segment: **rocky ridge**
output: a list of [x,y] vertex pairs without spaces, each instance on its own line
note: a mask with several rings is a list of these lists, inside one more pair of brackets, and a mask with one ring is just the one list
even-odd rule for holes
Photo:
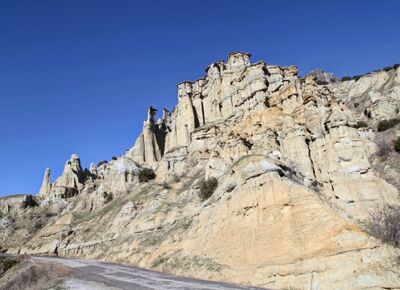
[[[399,118],[400,98],[400,68],[368,74],[356,80],[319,82],[315,72],[300,79],[296,66],[282,67],[261,62],[250,63],[250,54],[237,52],[228,55],[227,62],[219,61],[207,67],[205,76],[195,81],[186,81],[178,84],[178,103],[172,111],[164,110],[160,119],[156,119],[157,109],[149,107],[142,131],[131,149],[122,156],[98,165],[91,164],[90,169],[82,169],[78,155],[73,154],[66,164],[63,173],[53,184],[50,180],[50,170],[46,169],[36,206],[18,206],[21,202],[11,198],[0,201],[1,221],[0,247],[8,252],[61,255],[111,260],[199,278],[236,282],[271,288],[351,289],[372,288],[400,288],[399,278],[398,250],[382,244],[368,234],[365,224],[372,209],[381,204],[398,204],[398,187],[377,168],[384,162],[375,156],[379,146],[374,141],[378,134],[375,129],[380,120]],[[211,198],[203,201],[198,197],[202,178],[218,180],[218,186]],[[143,168],[153,168],[157,179],[147,182],[139,182]],[[395,176],[400,172],[396,155],[390,163],[385,163],[385,170]],[[400,135],[398,126],[391,129],[389,139]],[[28,217],[36,224],[27,227],[20,221]],[[363,120],[367,126],[357,126]]]

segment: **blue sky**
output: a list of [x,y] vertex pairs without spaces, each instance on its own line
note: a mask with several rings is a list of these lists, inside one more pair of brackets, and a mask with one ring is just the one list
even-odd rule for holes
[[140,131],[148,106],[172,108],[176,102],[176,84],[184,80],[193,80],[202,76],[207,65],[217,60],[224,59],[230,51],[246,51],[252,53],[252,60],[282,65],[297,64],[302,75],[315,68],[323,68],[340,76],[360,74],[400,62],[400,1],[233,1],[131,1],[47,0],[36,1],[2,0],[0,4],[0,161],[0,195],[16,193],[35,193],[39,189],[45,167],[52,167],[52,180],[61,173],[64,163],[72,153],[79,153],[83,166],[121,154],[132,145]]

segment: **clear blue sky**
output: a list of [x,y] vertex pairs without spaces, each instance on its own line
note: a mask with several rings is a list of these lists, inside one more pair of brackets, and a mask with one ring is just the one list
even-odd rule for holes
[[141,128],[148,106],[172,108],[176,101],[176,84],[181,81],[199,78],[204,74],[204,68],[214,61],[226,58],[228,52],[240,50],[252,53],[252,61],[264,60],[268,63],[284,65],[297,64],[302,75],[319,66],[340,76],[359,74],[400,62],[400,1],[231,1],[111,1],[65,0],[34,1],[4,0],[0,3],[0,161],[0,195],[15,193],[35,193],[39,189],[45,167],[52,167],[52,180],[61,173],[63,165],[72,153],[78,153],[84,166],[122,153],[132,145]]

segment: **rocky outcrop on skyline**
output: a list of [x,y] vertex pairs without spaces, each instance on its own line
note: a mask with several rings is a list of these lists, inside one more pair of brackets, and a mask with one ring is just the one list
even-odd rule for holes
[[[47,189],[48,185],[45,185],[46,191],[43,192],[43,195],[52,195],[59,198],[60,197],[65,198],[73,196],[78,194],[84,185],[85,179],[85,175],[80,162],[79,156],[76,154],[72,154],[70,159],[66,161],[62,174],[50,187],[50,191],[48,188]],[[51,181],[49,179],[50,173],[50,169],[46,169],[45,175],[43,183],[47,184]],[[49,176],[47,178],[47,172]]]
[[[203,78],[178,84],[178,103],[172,111],[164,109],[161,118],[157,119],[155,107],[149,107],[142,131],[131,149],[121,156],[83,170],[77,155],[73,154],[66,164],[63,173],[54,183],[50,184],[50,171],[46,171],[39,197],[39,209],[25,209],[22,214],[31,214],[45,207],[55,213],[42,227],[26,232],[4,221],[5,230],[0,236],[1,246],[10,252],[72,256],[117,261],[193,277],[242,283],[276,289],[288,288],[315,289],[385,289],[400,288],[399,278],[400,270],[393,260],[400,254],[398,249],[383,244],[371,236],[365,226],[372,210],[384,204],[399,205],[397,185],[392,178],[400,173],[399,154],[394,152],[386,161],[377,155],[380,150],[377,136],[392,140],[400,136],[399,124],[383,133],[375,130],[379,120],[399,118],[400,98],[400,68],[368,74],[356,80],[342,82],[330,75],[315,72],[299,78],[297,66],[283,67],[262,62],[251,63],[249,53],[234,52],[228,55],[227,61],[218,61],[208,66]],[[217,186],[211,198],[200,198],[203,179],[216,180]],[[144,181],[143,174],[152,168],[156,180]],[[6,213],[13,216],[14,202]]]
[[395,65],[391,70],[382,70],[370,73],[348,80],[344,81],[332,86],[332,89],[338,99],[344,101],[349,108],[358,113],[358,118],[376,125],[380,120],[398,118],[399,114],[400,101],[399,97],[400,93],[400,80],[399,65]]
[[51,170],[50,168],[46,168],[45,171],[41,188],[40,189],[38,194],[41,196],[46,196],[50,194],[51,189],[51,185],[50,174]]

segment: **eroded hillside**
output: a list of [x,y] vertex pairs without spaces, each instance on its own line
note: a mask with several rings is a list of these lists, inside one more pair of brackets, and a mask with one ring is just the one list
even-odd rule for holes
[[[193,82],[184,82],[178,85],[178,103],[172,112],[164,110],[160,119],[156,120],[156,109],[150,107],[140,135],[132,148],[123,155],[83,170],[78,155],[73,154],[66,164],[62,175],[52,184],[49,169],[45,171],[43,184],[37,197],[12,197],[1,200],[1,249],[13,253],[52,254],[109,260],[200,278],[236,282],[271,288],[331,289],[400,288],[399,250],[383,244],[367,233],[368,214],[380,204],[398,205],[399,154],[394,151],[390,142],[400,136],[399,125],[393,120],[391,127],[376,132],[380,121],[399,119],[400,97],[400,68],[371,73],[354,80],[321,84],[313,73],[300,79],[296,66],[282,67],[261,62],[251,64],[249,53],[230,53],[227,62],[219,61],[208,66],[204,77]],[[216,190],[207,185],[212,179],[216,185]],[[389,146],[382,156],[382,143]]]

